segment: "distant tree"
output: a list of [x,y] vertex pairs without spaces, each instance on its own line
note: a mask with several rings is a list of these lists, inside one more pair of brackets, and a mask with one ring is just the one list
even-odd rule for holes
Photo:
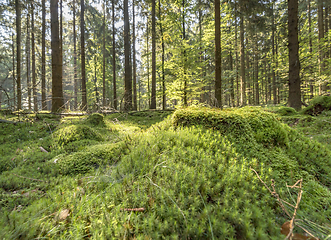
[[35,39],[35,32],[34,9],[34,5],[32,0],[31,2],[31,33],[32,51],[32,89],[33,97],[34,111],[37,112],[38,110],[37,93],[36,74],[36,58]]
[[41,48],[42,54],[42,60],[41,58],[42,63],[41,80],[42,104],[42,110],[47,110],[46,93],[46,15],[45,0],[42,0],[42,50]]
[[151,102],[150,109],[156,109],[156,31],[155,24],[156,20],[155,11],[155,0],[152,0],[152,85],[151,98]]
[[58,11],[58,0],[51,0],[51,37],[52,59],[52,112],[58,112],[62,110],[64,105],[62,85],[62,66],[60,50],[59,28]]
[[290,107],[292,107],[297,110],[301,110],[301,99],[300,76],[299,77],[300,70],[299,50],[298,33],[298,0],[288,0],[288,37],[289,59],[289,98],[288,102]]
[[113,105],[115,110],[117,110],[117,100],[116,75],[116,57],[115,40],[115,0],[112,0],[112,53],[113,57],[112,59],[113,77]]
[[222,108],[222,91],[221,86],[222,82],[221,77],[221,63],[222,65],[221,58],[221,42],[220,21],[220,0],[215,0],[215,89],[216,107]]
[[81,73],[82,97],[82,110],[85,111],[86,111],[88,107],[87,104],[87,100],[86,81],[85,62],[85,26],[84,19],[85,5],[84,0],[81,0],[81,14],[80,18],[81,22]]

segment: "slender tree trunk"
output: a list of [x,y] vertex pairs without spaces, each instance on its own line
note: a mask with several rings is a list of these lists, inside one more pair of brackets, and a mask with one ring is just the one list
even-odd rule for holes
[[128,111],[132,110],[132,69],[130,59],[131,50],[130,43],[130,26],[129,22],[128,5],[128,0],[124,0],[124,45],[125,65],[125,76],[124,83],[125,87],[124,98],[124,111]]
[[258,44],[257,33],[255,36],[255,68],[255,104],[258,105],[260,104],[260,100],[259,85],[259,61],[258,48]]
[[76,38],[76,0],[73,0],[73,35],[74,53],[73,59],[74,69],[74,109],[77,110],[78,104],[78,94],[77,69],[77,52],[76,45],[77,47]]
[[112,57],[113,77],[113,101],[114,109],[117,110],[117,104],[116,79],[116,57],[115,40],[115,4],[115,0],[112,0],[112,46],[112,51],[113,59]]
[[[323,0],[319,0],[317,1],[318,7],[318,29],[319,47],[319,74],[320,76],[323,74],[324,70],[324,53],[323,49],[324,41],[324,27]],[[320,85],[319,92],[321,95],[324,91],[323,85],[324,84]]]
[[133,16],[133,45],[132,43],[133,47],[133,110],[137,110],[137,86],[136,69],[136,53],[135,44],[136,40],[135,31],[135,1],[133,0],[132,6]]
[[42,104],[42,110],[47,110],[46,93],[46,45],[45,41],[46,37],[46,17],[45,0],[42,0],[42,51],[42,65],[41,80]]
[[16,45],[17,49],[16,53],[17,55],[16,59],[17,63],[17,85],[16,83],[17,89],[17,110],[23,109],[22,108],[21,99],[22,95],[21,86],[21,15],[20,0],[15,0],[16,21]]
[[152,0],[152,85],[151,100],[151,104],[150,109],[156,109],[156,45],[156,36],[155,21],[156,23],[155,16],[155,0]]
[[31,84],[30,67],[30,5],[28,5],[27,10],[27,22],[26,29],[27,27],[26,42],[26,55],[27,77],[28,99],[28,109],[31,110],[32,108],[31,102],[32,98]]
[[163,32],[162,20],[161,5],[161,0],[159,0],[159,18],[160,28],[161,40],[162,56],[162,60],[161,58],[162,64],[161,62],[162,68],[162,109],[165,110],[166,108],[166,95],[165,78],[165,69],[164,65],[165,61],[165,48]]
[[35,37],[34,18],[34,6],[32,1],[31,4],[31,9],[32,13],[31,18],[31,26],[32,30],[31,34],[32,46],[32,79],[33,95],[34,111],[37,112],[38,110],[37,94],[36,77],[36,68],[35,63],[36,65],[35,52]]
[[[311,21],[311,0],[308,0],[308,29],[309,35],[308,33],[309,41],[309,50],[310,56],[309,58],[311,62],[313,56],[312,43],[312,38]],[[312,99],[314,95],[314,81],[312,76],[313,72],[313,70],[312,66],[309,67],[310,71],[309,70],[310,74],[310,99]]]
[[105,18],[106,12],[106,0],[103,5],[103,79],[102,77],[103,81],[103,107],[107,106],[106,105],[106,84],[105,77],[106,79],[105,72],[106,72],[105,69],[106,65],[105,64],[106,51],[105,47],[106,31],[106,22]]
[[15,81],[16,81],[15,76],[15,49],[14,34],[12,34],[12,60],[13,74],[12,72],[13,80],[13,85],[12,89],[13,93],[13,108],[15,108],[15,104],[16,94],[15,96],[16,90],[15,91],[16,86]]
[[[184,79],[183,98],[184,107],[185,106],[187,106],[187,84],[186,67],[187,62],[186,57],[186,50],[183,51],[184,61],[184,71],[183,75]],[[186,37],[185,20],[185,0],[183,0],[182,3],[183,12],[182,15],[182,23],[183,33],[182,31],[183,37],[183,43],[185,46],[186,42]]]
[[84,0],[81,0],[81,23],[81,69],[82,87],[82,110],[85,111],[88,109],[87,102],[86,80],[85,65],[85,31],[84,14],[85,8],[84,3],[85,5]]
[[59,28],[58,13],[58,0],[51,0],[51,36],[52,58],[52,112],[60,112],[63,108],[63,100],[62,79],[62,66],[60,50]]
[[150,76],[149,69],[150,71],[149,66],[149,31],[148,16],[147,17],[147,25],[146,29],[147,27],[146,34],[147,35],[146,42],[147,44],[146,45],[147,49],[146,47],[147,64],[147,89],[148,87],[147,92],[149,109],[151,105],[150,90]]
[[273,100],[273,104],[277,104],[277,95],[276,91],[277,89],[276,82],[275,65],[276,58],[275,51],[275,31],[274,14],[274,4],[273,2],[272,9],[272,84]]
[[215,91],[216,107],[222,108],[222,102],[221,75],[221,47],[221,41],[220,20],[220,0],[215,0]]
[[[245,54],[244,35],[244,19],[242,14],[240,17],[240,59],[241,67],[240,65],[241,79],[241,105],[244,106],[246,105],[246,88],[245,69]],[[239,5],[241,2],[242,1],[239,1]],[[241,6],[240,8],[242,8]],[[240,12],[242,12],[241,10]]]
[[235,61],[236,69],[236,86],[237,98],[237,102],[236,106],[239,106],[240,104],[239,84],[239,69],[238,52],[238,42],[237,35],[238,31],[237,14],[237,1],[235,1],[235,20],[235,53],[236,63]]
[[300,78],[299,74],[300,70],[299,50],[298,33],[298,0],[288,0],[288,37],[289,59],[289,106],[294,108],[297,110],[301,110],[301,97]]
[[60,19],[59,17],[60,21],[60,54],[62,69],[62,80],[64,77],[63,69],[64,71],[63,64],[63,0],[59,0],[60,2]]

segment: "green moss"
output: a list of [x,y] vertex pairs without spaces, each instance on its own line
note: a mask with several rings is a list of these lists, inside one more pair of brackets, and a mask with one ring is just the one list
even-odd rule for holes
[[188,108],[184,109],[178,110],[173,114],[173,122],[174,126],[184,126],[201,125],[205,127],[219,130],[225,134],[229,134],[235,137],[244,138],[248,140],[255,140],[259,143],[262,143],[266,145],[286,145],[288,141],[287,133],[284,127],[284,125],[277,120],[274,114],[266,112],[257,108],[248,108],[225,110],[202,108]]
[[54,161],[60,165],[61,173],[65,175],[72,175],[83,174],[91,171],[105,165],[111,165],[117,163],[126,152],[128,146],[124,142],[120,142],[115,144],[106,144],[90,146],[85,148],[84,151],[72,153],[73,154],[65,155],[63,154],[56,157],[51,161],[55,162]]
[[295,110],[296,109],[289,107],[285,107],[283,106],[279,108],[274,111],[277,114],[283,116],[289,116],[294,115],[299,113]]
[[78,141],[86,139],[98,141],[102,141],[103,139],[102,135],[95,130],[90,127],[83,125],[72,125],[64,127],[58,130],[54,133],[56,142],[61,146],[66,145],[71,142]]
[[86,121],[93,126],[97,126],[104,127],[105,125],[104,116],[102,114],[96,113],[94,113],[90,115],[89,116]]
[[323,111],[327,111],[331,110],[331,96],[318,96],[311,100],[311,102],[310,105],[302,110],[302,113],[312,115],[318,115],[322,113]]

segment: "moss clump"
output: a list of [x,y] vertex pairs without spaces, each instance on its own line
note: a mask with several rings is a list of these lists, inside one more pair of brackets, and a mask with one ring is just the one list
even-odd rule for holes
[[283,116],[289,116],[294,115],[299,113],[293,108],[291,107],[285,107],[283,106],[274,111],[277,114]]
[[90,127],[83,125],[71,125],[58,130],[55,134],[55,138],[57,142],[60,146],[66,145],[71,142],[87,139],[92,140],[98,141],[102,141],[104,139],[103,138],[100,133],[99,133]]
[[265,145],[279,145],[283,146],[288,144],[288,137],[284,125],[277,120],[274,114],[266,112],[257,108],[248,108],[224,110],[205,108],[189,108],[178,110],[174,113],[173,120],[173,126],[185,126],[200,125],[209,128],[220,130],[222,133],[230,135],[237,138],[243,138],[250,141],[254,140]]
[[105,126],[104,117],[102,114],[96,113],[94,113],[92,114],[88,117],[86,121],[88,121],[86,122],[93,126],[103,126],[101,127]]
[[120,142],[115,144],[106,144],[98,145],[87,147],[84,151],[80,152],[76,152],[69,155],[61,155],[56,157],[53,161],[54,162],[57,158],[56,162],[58,162],[60,166],[60,172],[65,175],[72,175],[83,174],[95,169],[99,168],[100,166],[111,165],[115,163],[120,160],[121,156],[126,153],[127,146],[124,142]]
[[302,110],[303,113],[305,114],[314,115],[318,115],[322,113],[323,111],[327,111],[331,110],[331,96],[317,96],[319,97],[315,97],[311,102],[309,106]]

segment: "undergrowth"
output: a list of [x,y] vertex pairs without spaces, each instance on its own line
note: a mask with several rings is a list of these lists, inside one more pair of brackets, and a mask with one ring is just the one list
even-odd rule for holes
[[[53,128],[47,127],[54,118],[25,123],[24,127],[8,124],[0,125],[0,141],[18,137],[24,140],[1,145],[0,213],[0,239],[31,239],[35,238],[60,239],[256,239],[284,239],[280,234],[280,226],[289,218],[250,168],[255,169],[266,184],[274,179],[277,191],[281,198],[295,206],[297,191],[286,187],[303,178],[304,191],[296,217],[302,220],[305,227],[321,239],[330,235],[331,202],[330,185],[331,175],[330,150],[326,145],[304,135],[281,122],[288,114],[276,115],[258,108],[246,108],[221,111],[207,108],[190,108],[178,110],[174,113],[153,111],[114,114],[106,117],[98,116],[102,123],[93,124],[87,119],[52,122]],[[293,214],[293,207],[288,205],[286,210]],[[30,131],[36,131],[35,135],[26,136]],[[48,152],[39,151],[42,145]]]

